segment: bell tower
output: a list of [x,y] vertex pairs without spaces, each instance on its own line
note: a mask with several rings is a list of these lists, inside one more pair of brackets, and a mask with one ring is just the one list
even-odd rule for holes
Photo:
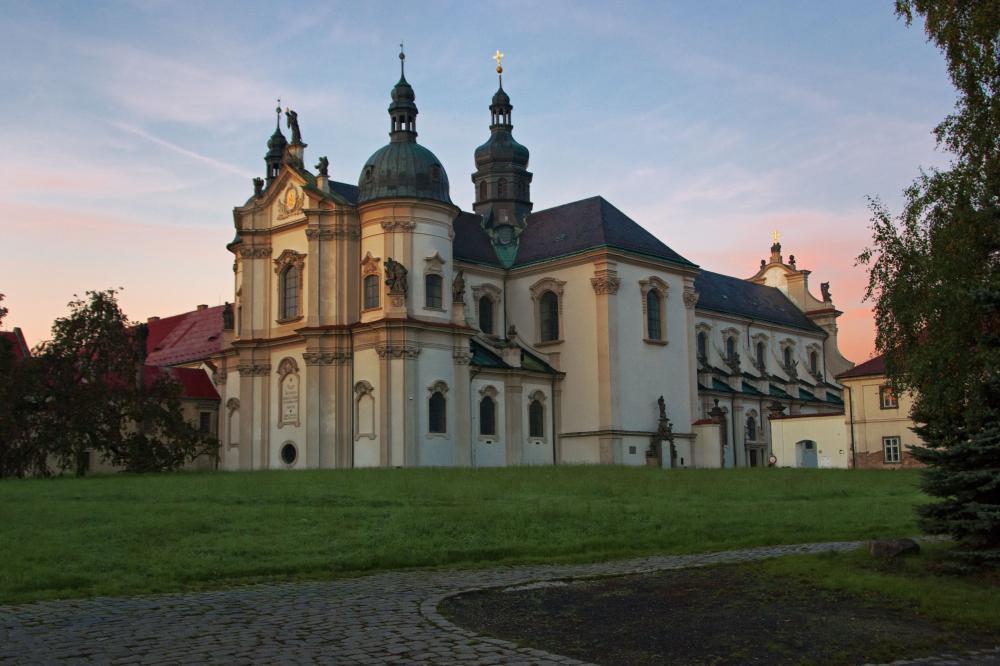
[[497,62],[499,85],[489,107],[491,114],[490,139],[475,150],[476,171],[472,175],[475,191],[474,211],[481,216],[483,227],[491,237],[501,263],[508,267],[513,264],[517,246],[517,238],[523,230],[532,208],[530,197],[530,184],[533,176],[527,169],[529,158],[529,150],[513,139],[511,118],[512,106],[509,97],[502,87],[502,53],[498,50],[493,57]]

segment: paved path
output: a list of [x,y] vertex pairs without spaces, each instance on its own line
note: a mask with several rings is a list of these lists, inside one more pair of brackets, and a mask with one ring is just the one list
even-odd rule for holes
[[760,548],[687,556],[660,556],[582,565],[511,566],[481,570],[393,572],[346,580],[249,586],[213,592],[186,593],[130,598],[99,598],[45,602],[16,606],[0,606],[0,662],[40,664],[62,662],[131,664],[190,663],[297,663],[366,664],[383,663],[430,664],[468,663],[489,664],[581,664],[576,660],[477,635],[449,623],[436,612],[436,605],[445,597],[472,589],[518,585],[545,580],[641,573],[762,559],[776,556],[846,550],[859,546],[860,542],[830,543]]

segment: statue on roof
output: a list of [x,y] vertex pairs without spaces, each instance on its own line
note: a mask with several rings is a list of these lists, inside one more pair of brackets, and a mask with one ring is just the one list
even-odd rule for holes
[[264,179],[258,177],[253,178],[254,196],[259,197],[262,195],[264,186]]
[[830,282],[824,282],[820,285],[822,296],[823,302],[827,303],[831,303],[832,299],[830,291]]
[[320,176],[328,177],[328,173],[329,161],[326,156],[322,156],[315,167],[317,170]]
[[291,143],[297,144],[302,142],[297,116],[297,112],[286,107],[285,113],[286,117],[287,127],[291,129],[292,134]]

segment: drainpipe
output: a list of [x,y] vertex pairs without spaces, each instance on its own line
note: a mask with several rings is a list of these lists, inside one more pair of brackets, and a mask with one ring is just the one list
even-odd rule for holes
[[357,403],[354,391],[355,377],[355,366],[353,336],[353,328],[349,328],[349,342],[351,354],[350,359],[349,380],[350,384],[349,389],[352,402],[349,421],[350,427],[349,433],[350,451],[350,468],[356,467],[354,454],[355,438],[355,429],[356,425],[355,413],[357,409]]
[[850,429],[851,441],[850,446],[852,465],[852,469],[857,469],[857,458],[855,442],[854,417],[853,393],[850,387],[845,384],[844,387],[847,391],[848,399],[848,406],[850,410]]
[[[555,374],[551,378],[550,398],[551,404],[550,412],[551,432],[551,440],[553,464],[554,466],[558,464],[556,448],[556,436],[555,413],[556,408],[555,401]],[[529,429],[530,427],[530,413],[529,415]]]
[[[734,468],[738,468],[738,461],[735,437],[736,428],[735,415],[735,394],[731,399],[731,411],[730,415],[731,419],[732,446],[734,457]],[[745,448],[745,441],[744,446]]]
[[[470,467],[475,468],[476,466],[475,444],[476,438],[474,432],[472,414],[473,404],[473,379],[479,374],[480,370],[476,369],[474,371],[470,365],[469,400],[469,433],[470,461]],[[504,404],[506,405],[506,400]]]

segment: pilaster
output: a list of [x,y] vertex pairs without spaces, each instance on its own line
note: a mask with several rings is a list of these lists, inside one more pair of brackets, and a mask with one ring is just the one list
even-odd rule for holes
[[505,408],[506,426],[505,431],[506,453],[506,463],[509,467],[522,464],[524,443],[522,418],[523,404],[523,389],[520,376],[510,374],[505,381]]
[[[618,315],[617,295],[620,285],[615,263],[602,259],[594,262],[595,271],[591,281],[595,294],[595,321],[597,328],[598,407],[599,429],[605,431],[615,430],[620,425],[620,399]],[[600,441],[600,461],[606,464],[621,463],[620,438],[602,437]]]

